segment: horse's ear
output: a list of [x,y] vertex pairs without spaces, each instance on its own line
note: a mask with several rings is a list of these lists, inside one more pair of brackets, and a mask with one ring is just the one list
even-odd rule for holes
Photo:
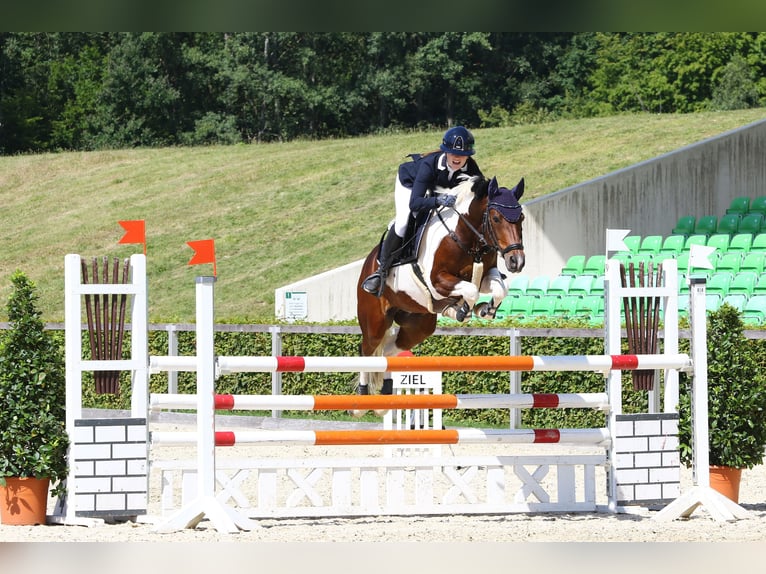
[[513,193],[517,200],[519,200],[523,195],[525,187],[525,181],[523,177],[522,177],[515,187],[512,190]]
[[490,181],[488,187],[488,192],[490,197],[491,197],[497,194],[498,190],[498,185],[497,180],[495,175]]

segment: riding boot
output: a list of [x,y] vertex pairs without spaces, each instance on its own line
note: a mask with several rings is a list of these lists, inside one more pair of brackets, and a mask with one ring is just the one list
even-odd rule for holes
[[379,265],[378,269],[364,280],[362,287],[365,291],[378,297],[382,294],[389,269],[394,260],[393,253],[401,247],[403,239],[395,233],[394,229],[390,229],[387,234],[383,242],[379,256]]

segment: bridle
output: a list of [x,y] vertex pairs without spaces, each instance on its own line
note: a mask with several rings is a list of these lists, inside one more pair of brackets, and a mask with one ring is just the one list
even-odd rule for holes
[[[494,208],[507,222],[514,224],[523,222],[523,213],[519,213],[517,220],[513,221],[505,216],[501,208],[508,209],[521,209],[521,205],[507,205],[494,201],[489,201],[483,213],[482,222],[480,229],[476,229],[467,218],[467,217],[451,207],[468,228],[473,232],[477,239],[476,245],[472,247],[466,246],[458,237],[455,231],[448,227],[441,214],[441,210],[437,210],[437,214],[441,222],[447,230],[451,239],[457,243],[476,263],[480,262],[483,256],[494,251],[498,252],[504,257],[508,252],[516,250],[523,250],[523,242],[513,243],[501,249],[496,233],[489,219],[489,211]],[[485,235],[489,235],[491,243],[485,239]]]

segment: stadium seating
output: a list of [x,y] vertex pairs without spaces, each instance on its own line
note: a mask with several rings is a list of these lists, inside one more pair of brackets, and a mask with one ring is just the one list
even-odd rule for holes
[[665,253],[670,253],[674,256],[678,255],[679,253],[683,251],[686,239],[686,235],[674,234],[668,236],[663,240],[663,244],[659,252],[660,254]]
[[696,222],[696,216],[681,216],[678,220],[671,233],[686,236],[693,234]]
[[718,217],[714,215],[705,215],[697,219],[694,229],[694,234],[701,234],[707,236],[714,234],[716,231],[718,223]]
[[744,216],[740,222],[739,229],[739,233],[751,233],[754,235],[759,234],[762,230],[764,215],[760,213],[749,213],[748,215]]
[[754,235],[751,246],[749,250],[752,251],[766,251],[766,233],[759,233]]
[[586,255],[574,255],[568,258],[559,275],[570,275],[574,276],[582,273],[586,262]]
[[716,248],[719,254],[727,252],[729,250],[730,240],[730,235],[723,233],[717,233],[710,236],[707,241],[707,246]]
[[605,270],[606,255],[591,255],[588,259],[583,269],[582,274],[598,276],[603,275]]
[[744,215],[748,213],[750,206],[750,196],[740,196],[732,199],[729,206],[726,210],[726,214],[735,214]]
[[760,213],[766,216],[766,196],[758,196],[751,199],[750,204],[748,211],[749,214],[756,213]]
[[715,233],[731,235],[736,234],[738,231],[742,215],[740,214],[726,214],[719,219]]
[[525,294],[529,283],[529,278],[526,276],[517,275],[507,284],[508,292],[509,296],[517,295],[521,295]]
[[[745,252],[750,251],[753,241],[753,235],[749,233],[738,233],[732,237],[729,243],[728,251],[734,251]],[[764,248],[766,251],[766,242],[764,242]]]
[[728,287],[728,294],[744,294],[749,297],[753,292],[758,279],[760,275],[750,271],[741,271],[733,277]]
[[766,324],[766,295],[759,294],[750,297],[742,310],[742,315],[743,323],[750,325],[762,325]]
[[643,238],[637,252],[640,253],[649,253],[653,255],[659,252],[660,248],[662,247],[663,237],[660,235],[649,235],[644,237]]
[[571,284],[574,278],[569,275],[558,275],[551,280],[546,290],[546,294],[550,296],[551,295],[560,296],[567,295]]

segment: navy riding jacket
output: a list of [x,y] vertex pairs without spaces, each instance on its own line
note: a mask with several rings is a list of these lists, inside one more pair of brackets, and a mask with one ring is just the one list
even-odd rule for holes
[[461,182],[460,175],[475,176],[483,176],[476,161],[470,156],[462,169],[455,172],[450,177],[446,162],[446,153],[434,152],[414,161],[402,163],[399,167],[398,176],[401,183],[406,187],[411,189],[409,208],[414,215],[424,210],[429,211],[436,207],[436,198],[432,196],[426,197],[427,192],[432,191],[437,187],[452,188]]

